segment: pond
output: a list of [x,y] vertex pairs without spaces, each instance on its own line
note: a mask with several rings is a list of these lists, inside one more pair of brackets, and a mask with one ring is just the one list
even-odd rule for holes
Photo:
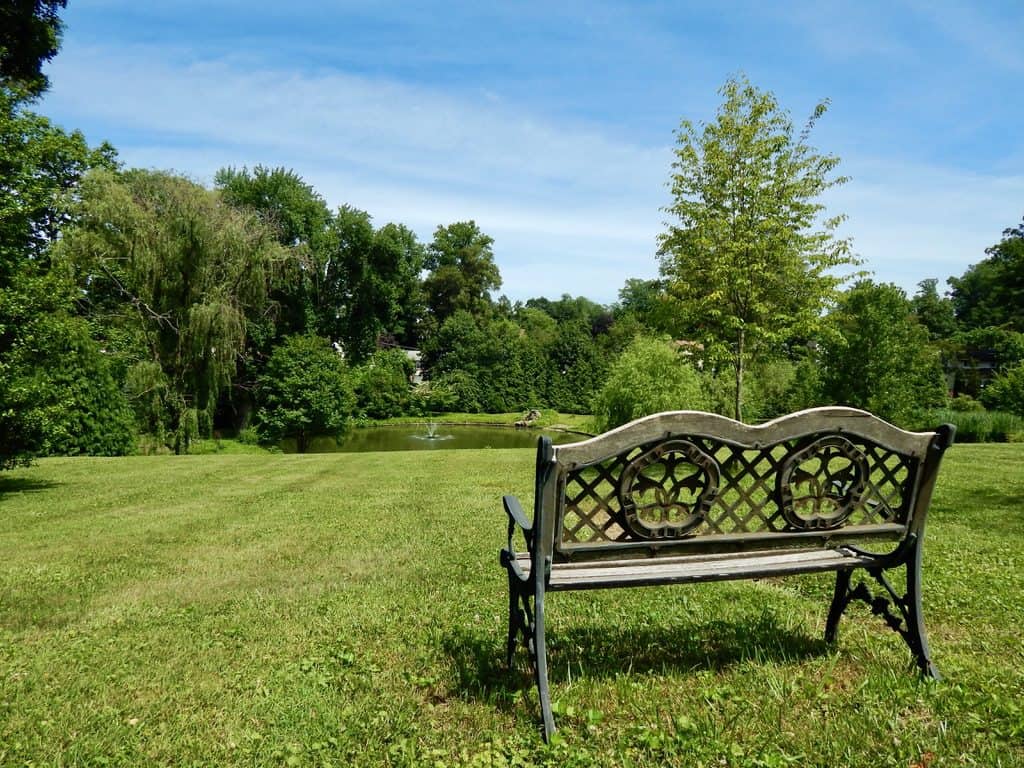
[[[491,448],[535,448],[539,435],[547,434],[556,445],[587,439],[587,436],[578,433],[477,425],[431,425],[434,434],[429,436],[427,424],[359,428],[351,430],[343,439],[336,442],[332,437],[318,437],[313,439],[308,449],[309,453],[468,449]],[[295,452],[295,440],[284,440],[280,446],[285,453]]]

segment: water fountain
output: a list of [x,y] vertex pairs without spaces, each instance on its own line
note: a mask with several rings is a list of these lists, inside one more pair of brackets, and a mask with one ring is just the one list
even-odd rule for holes
[[453,435],[444,435],[440,434],[440,424],[435,421],[427,421],[425,424],[425,434],[421,435],[415,435],[415,439],[434,441],[440,441],[449,439],[453,437]]

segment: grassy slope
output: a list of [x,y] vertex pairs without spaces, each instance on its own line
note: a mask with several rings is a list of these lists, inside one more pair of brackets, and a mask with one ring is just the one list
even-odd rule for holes
[[830,588],[829,577],[554,595],[549,611],[553,687],[561,710],[562,742],[545,748],[537,735],[534,691],[501,671],[507,588],[496,557],[505,524],[497,501],[504,491],[530,497],[532,451],[506,451],[57,459],[0,476],[0,765],[45,764],[389,765],[474,764],[824,766],[1024,765],[1024,652],[1019,632],[1024,610],[1024,447],[1010,445],[956,446],[943,469],[926,543],[925,606],[935,659],[947,678],[940,684],[919,683],[897,638],[862,608],[851,608],[836,652],[823,647],[819,637]]

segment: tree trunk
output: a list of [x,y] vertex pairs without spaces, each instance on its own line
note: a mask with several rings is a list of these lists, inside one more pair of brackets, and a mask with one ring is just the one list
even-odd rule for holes
[[744,368],[745,336],[745,329],[740,329],[737,341],[737,352],[735,360],[735,385],[734,416],[735,420],[742,421],[742,408],[743,402],[742,395]]

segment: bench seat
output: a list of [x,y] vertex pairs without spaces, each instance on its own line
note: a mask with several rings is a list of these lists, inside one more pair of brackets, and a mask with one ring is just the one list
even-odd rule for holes
[[[876,557],[845,549],[806,549],[795,551],[768,550],[738,553],[631,558],[622,560],[557,563],[552,565],[547,590],[560,591],[669,584],[680,584],[737,579],[762,578],[787,575],[833,571],[870,565],[876,561]],[[530,574],[531,566],[529,553],[522,553],[516,556],[516,563],[527,579]]]

